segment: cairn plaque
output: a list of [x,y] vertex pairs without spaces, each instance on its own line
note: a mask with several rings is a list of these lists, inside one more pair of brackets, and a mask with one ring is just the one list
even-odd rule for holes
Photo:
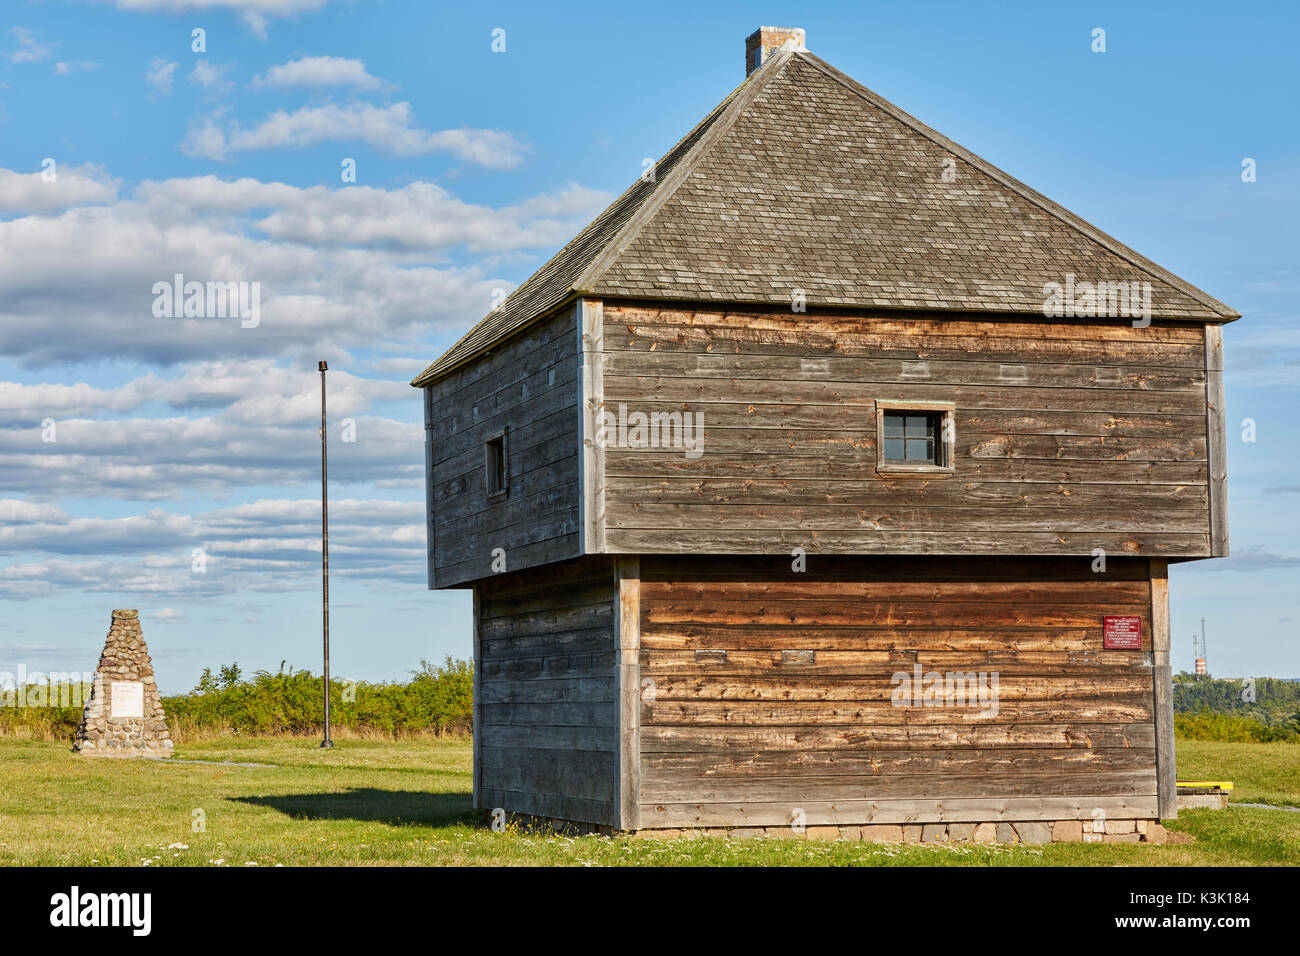
[[124,757],[171,757],[173,748],[147,647],[145,643],[136,610],[113,610],[111,625],[96,671],[90,698],[85,707],[82,721],[74,742],[74,751],[87,756]]
[[111,702],[110,719],[143,718],[143,683],[139,681],[116,681],[112,683],[110,698]]

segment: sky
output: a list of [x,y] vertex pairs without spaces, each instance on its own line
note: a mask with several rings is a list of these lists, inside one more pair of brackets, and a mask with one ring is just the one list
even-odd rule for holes
[[[435,4],[426,0],[4,0],[0,27],[0,672],[93,671],[113,607],[138,607],[163,692],[188,690],[204,668],[235,661],[246,671],[320,667],[319,359],[330,363],[331,668],[356,680],[401,680],[422,660],[471,654],[469,592],[425,590],[421,406],[410,380],[606,205],[744,78],[744,38],[761,24],[805,27],[810,50],[913,115],[1244,314],[1225,330],[1231,558],[1171,567],[1174,668],[1192,669],[1192,638],[1204,616],[1216,676],[1300,676],[1300,471],[1292,424],[1300,388],[1300,76],[1294,64],[1300,5],[1163,3]],[[155,284],[185,279],[259,283],[245,316],[166,318]]]

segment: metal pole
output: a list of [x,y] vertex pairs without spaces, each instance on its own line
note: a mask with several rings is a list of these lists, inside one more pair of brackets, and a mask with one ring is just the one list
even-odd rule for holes
[[329,654],[328,510],[327,485],[326,382],[327,363],[321,360],[318,365],[321,377],[321,427],[320,431],[322,450],[322,552],[323,596],[323,640],[324,662],[323,687],[324,703],[324,737],[321,744],[322,749],[334,747],[330,734],[330,677]]

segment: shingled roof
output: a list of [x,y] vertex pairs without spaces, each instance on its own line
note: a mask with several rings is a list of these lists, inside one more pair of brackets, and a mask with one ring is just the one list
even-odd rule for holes
[[812,306],[1043,314],[1044,286],[1072,274],[1081,281],[1150,281],[1154,317],[1219,322],[1239,318],[1239,314],[935,131],[806,51],[786,47],[756,70],[657,164],[654,181],[638,181],[412,383],[421,387],[496,345],[576,295],[789,306],[793,289],[802,289]]

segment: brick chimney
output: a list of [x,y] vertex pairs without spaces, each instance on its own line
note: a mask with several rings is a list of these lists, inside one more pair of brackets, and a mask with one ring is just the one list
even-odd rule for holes
[[792,44],[795,49],[806,50],[804,29],[762,26],[746,39],[746,72],[747,76],[759,67],[772,55],[788,43]]

